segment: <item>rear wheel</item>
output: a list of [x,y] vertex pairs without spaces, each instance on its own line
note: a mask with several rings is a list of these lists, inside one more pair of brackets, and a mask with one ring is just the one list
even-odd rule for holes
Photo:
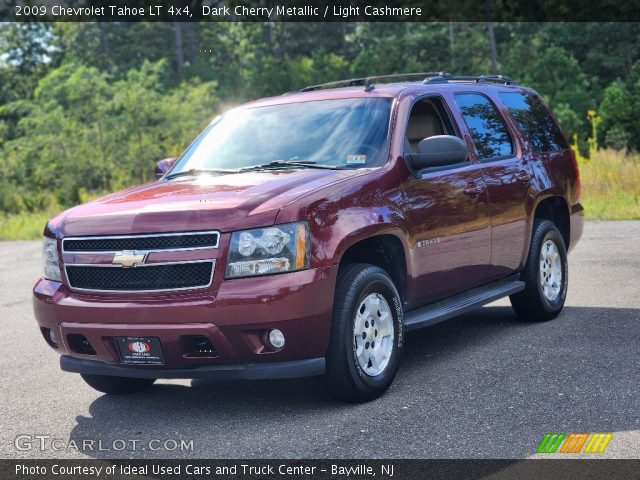
[[120,394],[133,393],[150,387],[155,381],[155,379],[144,379],[112,376],[81,374],[81,376],[87,384],[96,390],[108,394]]
[[336,287],[330,343],[327,355],[327,371],[324,378],[326,386],[335,397],[345,401],[364,402],[380,396],[391,385],[397,370],[402,350],[403,336],[402,309],[398,292],[388,274],[378,267],[365,264],[350,264],[340,268]]
[[566,297],[568,284],[568,266],[566,249],[563,238],[556,226],[550,220],[536,219],[534,225],[532,239],[528,258],[521,278],[527,284],[524,290],[510,297],[511,303],[517,314],[522,318],[529,321],[545,321],[555,318],[563,308]]

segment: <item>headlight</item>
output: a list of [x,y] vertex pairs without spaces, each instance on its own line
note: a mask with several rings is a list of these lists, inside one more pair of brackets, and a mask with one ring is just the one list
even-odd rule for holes
[[232,234],[226,270],[225,279],[263,275],[295,271],[304,269],[308,267],[309,250],[308,227],[305,222],[299,222],[265,228],[235,232]]
[[43,243],[44,269],[44,277],[50,280],[61,282],[61,277],[57,245],[57,241],[51,238],[45,237]]

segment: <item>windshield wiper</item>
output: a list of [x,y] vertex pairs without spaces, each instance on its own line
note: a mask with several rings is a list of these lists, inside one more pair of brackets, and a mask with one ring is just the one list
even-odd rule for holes
[[293,161],[275,160],[268,163],[253,165],[236,169],[193,169],[172,173],[165,177],[165,180],[171,179],[183,176],[196,176],[202,174],[230,174],[263,169],[288,167],[326,169],[336,170],[341,168],[335,166],[319,164],[312,161]]
[[183,176],[196,176],[202,174],[223,174],[234,173],[234,170],[216,169],[190,169],[188,170],[172,173],[166,176],[165,180]]
[[306,160],[296,161],[275,160],[270,162],[262,164],[259,164],[241,168],[236,171],[241,172],[255,170],[259,170],[265,168],[272,168],[291,167],[306,168],[327,169],[336,170],[341,168],[335,166],[320,164],[316,162],[312,161],[304,161]]

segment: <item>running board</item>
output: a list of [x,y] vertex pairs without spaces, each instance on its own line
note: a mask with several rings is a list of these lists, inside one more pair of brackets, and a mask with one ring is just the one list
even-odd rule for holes
[[404,319],[405,323],[405,329],[408,331],[432,325],[451,318],[464,314],[500,298],[522,291],[525,287],[525,282],[519,280],[519,275],[518,275],[480,287],[476,288],[467,292],[450,297],[446,299],[405,313]]

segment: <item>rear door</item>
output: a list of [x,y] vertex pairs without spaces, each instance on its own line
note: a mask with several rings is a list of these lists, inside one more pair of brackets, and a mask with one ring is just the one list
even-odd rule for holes
[[552,179],[550,182],[541,181],[541,172],[565,172],[567,168],[573,170],[573,162],[572,157],[569,153],[569,146],[560,128],[541,98],[533,91],[509,89],[508,91],[499,91],[496,100],[503,106],[505,115],[512,123],[515,130],[519,132],[523,152],[520,156],[522,165],[521,172],[525,171],[533,176],[532,184],[528,190],[528,202],[524,207],[529,214],[525,231],[526,242],[522,254],[522,264],[528,254],[530,236],[532,228],[531,219],[535,199],[539,192],[541,185],[555,183]]
[[531,178],[530,167],[527,160],[523,155],[519,144],[515,140],[498,108],[488,96],[477,92],[467,92],[454,95],[456,103],[474,142],[477,157],[481,164],[488,196],[491,219],[491,260],[488,275],[490,280],[505,277],[519,269],[523,257],[523,253],[528,247],[529,237],[526,208]]

